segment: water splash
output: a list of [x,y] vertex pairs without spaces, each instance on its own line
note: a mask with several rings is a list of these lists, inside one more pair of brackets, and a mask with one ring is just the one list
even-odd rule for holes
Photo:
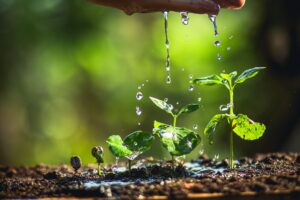
[[233,105],[229,103],[225,105],[220,105],[219,108],[220,111],[225,112],[229,110]]
[[189,23],[189,21],[188,12],[180,12],[181,16],[181,21],[183,25],[188,25]]
[[138,101],[142,100],[143,96],[143,93],[139,91],[138,93],[137,91],[136,98]]
[[165,38],[166,54],[167,52],[166,59],[166,74],[167,72],[166,82],[167,84],[171,84],[172,80],[171,82],[171,76],[170,72],[171,68],[170,63],[170,47],[168,35],[168,11],[164,11],[163,13],[164,19]]

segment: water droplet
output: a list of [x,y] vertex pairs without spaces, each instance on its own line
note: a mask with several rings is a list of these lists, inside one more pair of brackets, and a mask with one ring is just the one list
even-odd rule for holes
[[194,130],[197,130],[198,129],[198,125],[196,124],[194,124],[193,127]]
[[177,100],[176,105],[179,105],[179,102]]
[[164,102],[168,102],[168,98],[166,98],[165,97]]
[[219,62],[222,58],[221,54],[219,52],[217,55],[217,60],[219,60]]
[[202,100],[202,98],[200,96],[198,99],[198,102],[201,102]]
[[138,125],[139,126],[142,124],[139,122]]
[[189,86],[189,91],[193,91],[194,90],[194,86],[192,85]]
[[180,69],[183,71],[185,71],[185,68]]
[[174,107],[173,106],[172,104],[167,104],[167,107],[168,111],[172,111]]
[[193,74],[189,74],[188,76],[190,80],[191,79],[193,78]]
[[142,92],[137,92],[136,97],[136,98],[138,101],[142,100],[143,96]]
[[142,112],[139,106],[137,106],[136,109],[136,113],[139,117],[142,113]]
[[217,39],[214,43],[215,46],[220,46],[221,44],[222,43],[218,40]]
[[142,86],[143,87],[146,85],[143,83]]
[[141,86],[138,86],[138,90],[141,90]]
[[182,24],[187,25],[188,25],[189,21],[188,12],[180,12],[181,16],[181,18]]
[[166,81],[167,84],[171,84],[171,79],[170,75],[168,75]]
[[209,141],[209,144],[212,145],[214,143],[211,139],[211,141]]
[[216,21],[216,15],[209,15],[209,18],[213,26],[214,31],[214,35],[217,36],[218,34],[217,26]]
[[148,83],[149,81],[147,78],[146,82]]
[[137,142],[134,142],[134,146],[137,146]]
[[192,142],[190,141],[188,141],[187,144],[189,148],[192,148]]
[[230,51],[231,49],[231,47],[227,47],[227,51]]
[[234,38],[235,37],[232,35],[227,38],[230,40]]

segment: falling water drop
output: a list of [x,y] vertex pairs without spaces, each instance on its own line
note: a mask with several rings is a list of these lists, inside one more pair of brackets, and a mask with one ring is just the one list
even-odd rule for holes
[[185,68],[180,69],[183,71],[185,71]]
[[190,89],[188,90],[192,92],[194,89],[194,85],[190,85],[188,89]]
[[219,60],[219,62],[222,58],[221,54],[219,52],[217,55],[217,60]]
[[147,78],[146,82],[148,83],[149,81]]
[[179,105],[179,102],[177,100],[176,105]]
[[218,40],[217,39],[214,43],[215,46],[220,46],[221,44],[222,43]]
[[137,92],[136,97],[136,98],[138,101],[142,100],[143,96],[142,92]]
[[180,12],[181,16],[181,21],[183,25],[188,25],[189,21],[188,12]]
[[196,124],[194,124],[193,127],[194,130],[198,130],[198,125]]
[[164,17],[164,21],[165,37],[165,43],[167,56],[166,54],[166,71],[167,75],[166,82],[167,84],[171,84],[171,80],[170,69],[171,71],[170,62],[170,56],[169,47],[170,49],[168,34],[168,11],[164,11],[163,13]]
[[225,105],[220,105],[219,108],[220,111],[224,112],[230,110],[228,109],[232,107],[232,104],[229,103]]
[[230,51],[231,49],[231,47],[227,47],[227,51]]
[[141,86],[138,86],[138,90],[141,90]]
[[139,117],[142,113],[142,112],[139,106],[137,106],[136,109],[136,113]]
[[230,40],[234,38],[235,37],[232,35],[227,38]]
[[200,96],[198,99],[198,102],[201,102],[202,100],[202,98]]
[[209,15],[209,18],[213,26],[214,31],[214,35],[217,36],[218,34],[217,26],[216,21],[216,15]]
[[140,124],[142,123],[138,122],[138,126],[142,125]]
[[193,78],[193,74],[189,74],[188,76],[190,80],[191,79]]

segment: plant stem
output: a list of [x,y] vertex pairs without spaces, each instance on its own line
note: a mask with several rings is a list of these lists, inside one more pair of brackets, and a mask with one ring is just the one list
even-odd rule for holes
[[[230,169],[233,169],[234,167],[234,155],[233,138],[233,122],[234,121],[230,120],[230,127],[231,125],[230,130],[231,128],[230,133]],[[230,115],[234,115],[234,111],[233,108],[234,106],[233,102],[234,104],[233,93],[233,89],[232,87],[229,91],[230,93]]]
[[175,158],[172,154],[172,168],[174,171],[175,167]]
[[173,128],[176,128],[177,120],[177,115],[173,115]]
[[98,175],[101,176],[101,172],[100,168],[101,164],[99,162],[98,165]]

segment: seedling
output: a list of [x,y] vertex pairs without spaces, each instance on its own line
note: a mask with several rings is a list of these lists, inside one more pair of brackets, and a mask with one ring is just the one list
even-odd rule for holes
[[141,131],[135,131],[124,138],[124,140],[118,135],[113,135],[108,138],[106,142],[107,142],[109,146],[109,150],[113,153],[112,154],[118,158],[126,157],[128,160],[128,169],[130,173],[131,171],[131,162],[141,154],[150,149],[152,144],[154,140],[154,136],[150,133],[145,132]]
[[233,137],[233,133],[237,134],[241,138],[245,140],[256,140],[260,138],[264,133],[266,129],[265,125],[257,122],[252,121],[247,115],[241,114],[236,115],[234,112],[234,90],[237,85],[243,83],[248,79],[252,78],[258,74],[260,70],[265,69],[265,67],[256,67],[251,69],[246,70],[237,77],[237,72],[235,71],[228,74],[222,73],[219,75],[212,75],[204,77],[198,78],[192,81],[193,84],[204,85],[210,85],[208,86],[217,85],[223,85],[228,89],[230,102],[228,105],[229,109],[229,113],[225,114],[216,114],[210,121],[205,128],[204,133],[208,138],[211,144],[213,143],[213,139],[215,130],[217,126],[221,121],[222,119],[226,119],[231,128],[230,135],[230,168],[233,169],[234,167],[233,158],[234,160]]
[[97,147],[93,147],[91,152],[93,157],[97,158],[96,159],[96,161],[98,165],[98,175],[101,176],[101,170],[100,168],[102,163],[104,163],[103,156],[103,148],[100,146],[95,146]]
[[156,106],[165,111],[172,116],[174,124],[170,125],[155,121],[154,123],[154,127],[153,131],[155,135],[157,135],[162,143],[163,147],[167,149],[170,154],[172,158],[172,166],[174,169],[175,161],[175,157],[184,155],[188,154],[200,143],[201,139],[199,135],[193,131],[186,128],[181,127],[177,127],[177,118],[182,114],[186,114],[191,113],[199,109],[199,104],[189,104],[183,107],[175,114],[173,111],[173,105],[166,102],[153,97],[150,97],[151,100]]
[[76,174],[78,170],[79,169],[80,169],[82,164],[81,161],[81,160],[79,156],[72,156],[70,160],[71,165],[75,171]]

